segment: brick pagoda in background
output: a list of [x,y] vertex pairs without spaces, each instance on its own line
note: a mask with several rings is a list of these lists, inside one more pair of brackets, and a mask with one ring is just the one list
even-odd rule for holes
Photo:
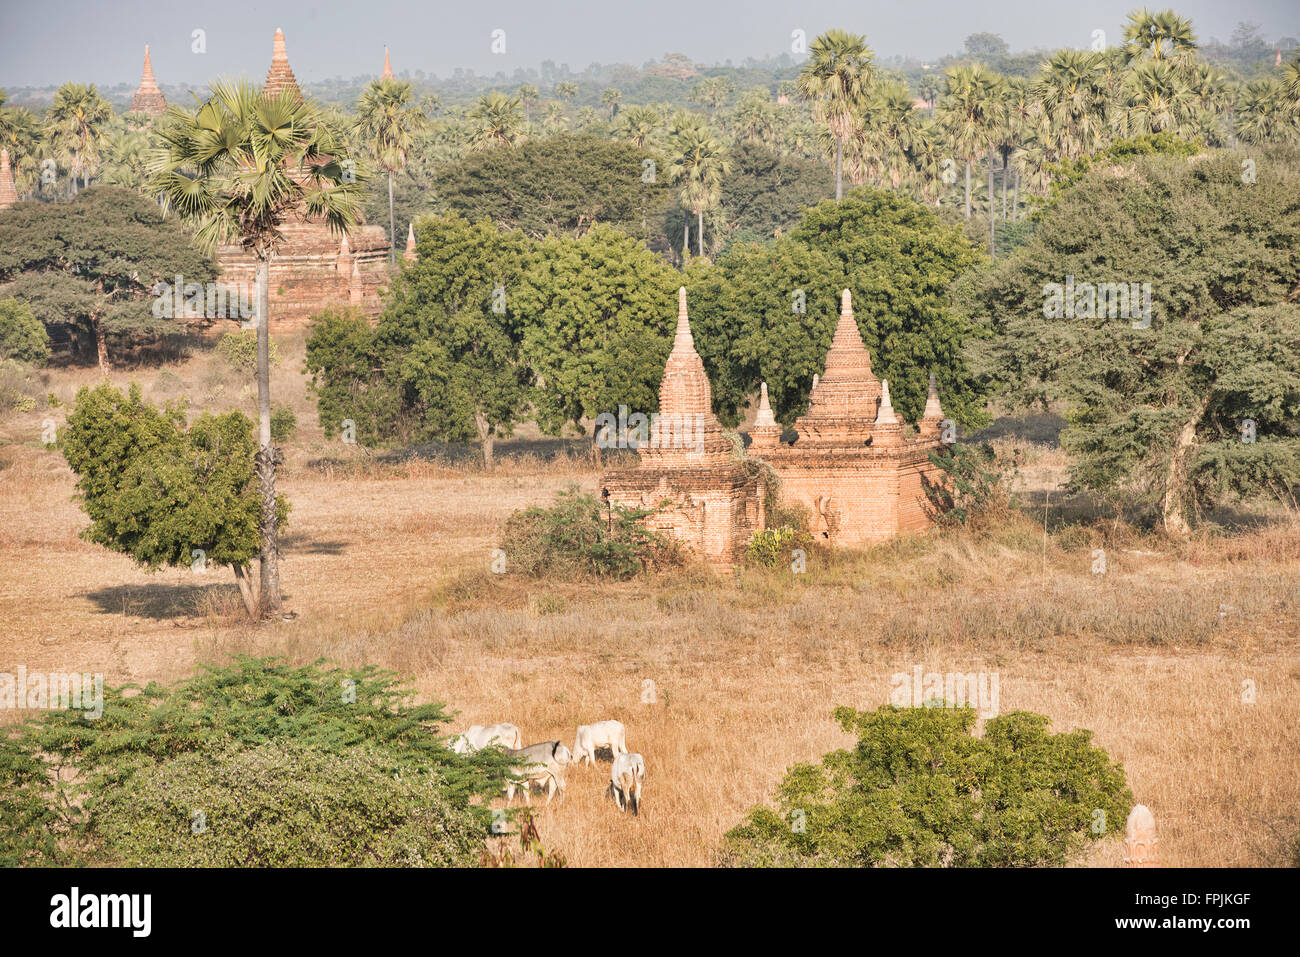
[[[384,228],[360,223],[343,237],[331,231],[323,217],[309,217],[304,211],[281,226],[283,238],[270,265],[270,297],[272,329],[298,326],[330,305],[352,305],[373,316],[381,310],[380,290],[389,283],[389,242]],[[255,282],[256,258],[237,244],[219,247],[217,258],[223,281],[246,284],[251,288]],[[302,95],[289,64],[283,31],[275,30],[272,61],[264,87],[265,92]]]
[[167,108],[167,102],[156,82],[152,67],[149,47],[146,43],[145,49],[141,82],[132,99],[130,111],[145,113],[156,117],[165,113]]

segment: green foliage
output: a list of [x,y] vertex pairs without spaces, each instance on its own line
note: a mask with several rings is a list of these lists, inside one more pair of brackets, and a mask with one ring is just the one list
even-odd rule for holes
[[[91,525],[82,534],[84,539],[126,554],[151,570],[163,565],[190,566],[195,548],[204,551],[208,565],[245,565],[260,549],[260,495],[253,462],[257,447],[252,424],[242,413],[205,414],[187,429],[183,406],[172,403],[160,410],[143,401],[139,386],[134,384],[126,395],[106,381],[95,388],[81,388],[63,436],[63,453],[78,478],[77,489]],[[287,517],[288,501],[278,498],[282,522]]]
[[44,365],[49,359],[49,337],[44,326],[38,321],[27,304],[19,299],[0,299],[0,360],[9,359],[37,366]]
[[1089,730],[1051,734],[1047,717],[1019,710],[987,721],[982,738],[971,735],[976,713],[968,708],[883,706],[872,713],[837,707],[835,717],[845,731],[859,736],[855,748],[828,753],[819,764],[799,764],[788,770],[776,793],[776,808],[759,807],[726,836],[722,862],[734,866],[1057,866],[1071,860],[1086,844],[1121,826],[1133,800],[1122,768],[1092,743]]
[[771,568],[790,565],[795,550],[801,550],[806,554],[812,550],[814,542],[810,532],[786,525],[779,527],[767,528],[753,534],[746,547],[746,559],[749,563]]
[[1041,219],[1046,209],[1059,200],[1065,191],[1079,182],[1093,169],[1130,165],[1135,158],[1160,155],[1184,159],[1202,152],[1205,148],[1198,142],[1190,142],[1170,132],[1161,132],[1118,140],[1103,148],[1072,162],[1064,162],[1048,167],[1052,175],[1049,194],[1044,206],[1034,211],[1034,219]]
[[277,741],[246,749],[228,748],[206,753],[188,753],[144,768],[106,788],[97,796],[91,840],[102,847],[103,858],[114,866],[145,867],[379,867],[470,866],[477,862],[483,831],[466,808],[453,806],[441,793],[437,776],[415,772],[394,775],[389,757],[370,748],[354,748],[335,754]]
[[[236,332],[229,332],[222,335],[216,346],[217,355],[232,368],[251,377],[256,372],[257,364],[257,333],[253,329]],[[268,339],[268,360],[271,367],[278,366],[281,361],[275,339]]]
[[1005,462],[1000,462],[991,444],[986,442],[977,444],[956,444],[939,451],[930,451],[929,458],[944,474],[935,481],[922,476],[923,489],[928,499],[928,511],[935,522],[942,525],[984,526],[1004,516],[1009,508],[1013,473]]
[[281,405],[275,408],[272,413],[270,421],[272,441],[278,445],[288,441],[296,431],[297,425],[296,415],[290,407]]
[[[834,191],[833,173],[821,162],[781,156],[761,145],[745,143],[732,150],[732,170],[722,184],[721,205],[728,227],[728,242],[765,242],[797,226],[805,208],[815,205]],[[669,226],[670,235],[678,235],[680,230],[675,222]]]
[[[481,800],[497,793],[507,759],[494,749],[462,757],[443,747],[448,716],[440,703],[412,705],[413,693],[388,673],[372,668],[342,669],[319,662],[297,668],[276,660],[239,657],[231,665],[207,668],[175,686],[105,688],[103,716],[89,721],[78,711],[49,711],[23,725],[18,736],[0,744],[0,819],[15,826],[0,828],[0,861],[186,866],[205,865],[469,864],[475,836],[487,834],[490,813]],[[206,833],[193,833],[194,811],[204,812]]]
[[[1300,181],[1295,172],[1295,150],[1259,151],[1252,183],[1244,179],[1243,154],[1221,150],[1191,159],[1162,155],[1138,156],[1124,166],[1106,165],[1090,170],[1051,205],[1026,247],[972,276],[959,293],[965,310],[991,333],[974,354],[981,371],[1018,407],[1064,403],[1068,425],[1061,443],[1075,454],[1071,488],[1126,495],[1138,506],[1161,513],[1167,530],[1177,533],[1225,494],[1267,490],[1289,505],[1300,477],[1300,305],[1294,302],[1295,275],[1300,274]],[[1091,316],[1085,302],[1073,315],[1047,318],[1049,283],[1061,287],[1071,283],[1150,284],[1149,328],[1138,302],[1130,302],[1129,315],[1112,315],[1102,299]],[[1253,435],[1242,432],[1247,419],[1254,423]]]
[[502,534],[507,570],[535,577],[588,577],[624,580],[643,572],[679,563],[681,559],[676,545],[665,536],[647,529],[640,521],[655,511],[630,509],[614,504],[603,505],[593,496],[580,493],[575,485],[558,494],[555,504],[548,508],[534,507],[514,513],[506,522]]

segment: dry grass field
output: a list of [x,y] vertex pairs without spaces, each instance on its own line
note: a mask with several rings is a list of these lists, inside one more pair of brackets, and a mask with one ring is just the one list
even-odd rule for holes
[[[323,440],[300,373],[301,343],[286,339],[275,390],[300,418],[281,484],[294,506],[284,545],[285,606],[298,617],[254,627],[242,622],[229,570],[144,572],[125,558],[78,539],[85,520],[73,497],[73,477],[61,455],[38,443],[42,420],[62,421],[77,386],[97,379],[91,371],[52,373],[43,388],[61,402],[0,421],[0,669],[103,671],[107,684],[173,679],[237,652],[377,665],[407,674],[422,700],[441,700],[460,713],[457,726],[511,720],[530,742],[558,737],[571,744],[576,724],[613,717],[627,724],[629,748],[644,753],[648,770],[642,817],[621,816],[603,796],[609,764],[569,770],[566,799],[537,816],[542,840],[576,866],[709,865],[722,834],[769,794],[788,766],[850,743],[829,716],[836,704],[869,709],[886,702],[895,672],[997,672],[1001,710],[1028,709],[1049,715],[1056,731],[1084,727],[1125,767],[1135,797],[1154,810],[1164,865],[1257,866],[1285,864],[1300,827],[1300,522],[1281,514],[1248,530],[1202,534],[1180,546],[1104,522],[1062,526],[1059,495],[1040,503],[1064,474],[1060,452],[1034,448],[1022,473],[1033,506],[990,533],[931,533],[857,554],[811,557],[807,574],[746,569],[725,578],[691,567],[631,583],[539,582],[487,570],[500,525],[513,509],[546,502],[570,482],[593,491],[597,477],[580,458],[512,457],[509,443],[491,476],[462,465],[357,463],[355,451]],[[150,399],[189,394],[193,408],[253,407],[251,397],[204,354],[166,371],[139,375]],[[1108,867],[1120,862],[1120,841],[1098,843],[1085,864]],[[1092,573],[1094,548],[1106,550],[1107,573]],[[645,679],[655,682],[655,701],[642,702]]]

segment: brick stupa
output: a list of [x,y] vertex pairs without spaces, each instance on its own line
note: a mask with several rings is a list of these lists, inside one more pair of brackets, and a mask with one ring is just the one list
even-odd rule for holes
[[131,112],[142,112],[156,117],[166,113],[167,105],[165,98],[157,84],[153,72],[149,47],[146,43],[145,49],[141,82],[132,99],[131,106]]
[[385,45],[384,52],[384,64],[383,71],[381,75],[381,79],[394,79],[394,75],[391,66],[388,47]]
[[[380,289],[388,284],[390,244],[385,229],[361,222],[343,237],[332,231],[323,217],[311,217],[304,208],[290,214],[281,228],[282,237],[270,266],[270,300],[272,328],[297,327],[330,305],[353,305],[369,315],[377,315],[382,306]],[[256,258],[236,243],[219,248],[216,258],[225,282],[255,284]],[[288,61],[283,31],[276,29],[272,62],[264,89],[268,93],[290,92],[302,96]]]
[[0,148],[0,209],[7,209],[17,203],[19,198],[17,192],[8,150]]
[[825,544],[854,547],[881,541],[901,533],[921,530],[932,524],[922,481],[940,482],[940,471],[929,459],[929,452],[943,447],[940,425],[944,417],[932,376],[929,396],[918,432],[904,424],[893,409],[888,383],[876,378],[854,317],[850,292],[843,290],[840,315],[822,375],[814,380],[808,411],[795,422],[796,440],[790,444],[773,443],[770,427],[752,430],[751,452],[769,463],[780,477],[782,502],[802,505],[810,512],[813,535]]
[[685,287],[679,289],[678,316],[672,348],[659,391],[659,411],[651,419],[647,443],[638,448],[639,466],[606,470],[601,478],[602,497],[615,504],[633,508],[652,508],[657,510],[644,521],[648,527],[672,537],[697,556],[717,567],[728,568],[740,561],[751,535],[765,526],[764,501],[767,487],[760,475],[746,467],[711,410],[711,389],[700,357],[695,349],[687,311]]

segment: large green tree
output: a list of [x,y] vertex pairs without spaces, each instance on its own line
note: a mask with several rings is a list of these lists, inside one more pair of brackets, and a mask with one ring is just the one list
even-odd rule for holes
[[969,283],[962,298],[971,317],[994,333],[986,345],[987,368],[1011,399],[1025,404],[1064,403],[1069,424],[1061,440],[1078,457],[1072,471],[1073,487],[1129,495],[1155,509],[1167,533],[1183,536],[1199,513],[1226,495],[1271,494],[1292,507],[1300,472],[1300,308],[1295,301],[1300,262],[1300,187],[1293,148],[1251,155],[1222,151],[1189,160],[1179,156],[1142,155],[1097,165],[1057,194],[1027,246]]

